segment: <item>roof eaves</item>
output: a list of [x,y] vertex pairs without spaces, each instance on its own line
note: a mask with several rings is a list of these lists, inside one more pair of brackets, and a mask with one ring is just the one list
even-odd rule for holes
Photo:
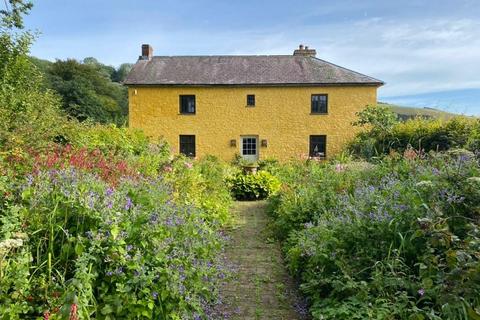
[[126,81],[122,83],[127,86],[159,86],[166,87],[170,86],[185,87],[225,87],[229,86],[240,87],[284,87],[304,86],[308,87],[317,86],[376,86],[378,87],[384,85],[384,82],[345,82],[317,83],[232,83],[227,83],[223,84],[217,83],[155,83],[128,82]]

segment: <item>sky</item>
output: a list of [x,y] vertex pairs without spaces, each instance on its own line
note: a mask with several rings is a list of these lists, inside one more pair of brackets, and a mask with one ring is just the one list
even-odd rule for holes
[[142,42],[152,44],[155,55],[184,55],[291,54],[300,43],[317,49],[317,57],[385,81],[386,85],[379,89],[379,100],[411,106],[434,107],[454,112],[480,115],[480,0],[288,0],[155,0],[81,0],[36,0],[32,12],[26,19],[27,28],[41,32],[32,49],[33,56],[50,60],[72,58],[81,59],[92,56],[104,63],[116,66],[125,62],[135,62],[139,55]]

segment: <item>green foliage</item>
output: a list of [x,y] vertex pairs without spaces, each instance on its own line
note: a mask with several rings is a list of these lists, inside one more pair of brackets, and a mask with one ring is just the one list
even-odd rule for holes
[[397,122],[397,118],[395,114],[388,108],[384,106],[378,105],[380,106],[368,106],[363,110],[357,113],[358,120],[353,123],[353,125],[362,127],[369,126],[372,133],[382,136],[383,135],[387,135],[393,127]]
[[68,120],[60,115],[58,97],[49,90],[39,71],[48,70],[50,83],[61,94],[64,109],[81,120],[90,119],[100,122],[119,121],[119,114],[124,116],[125,89],[111,82],[109,78],[124,76],[90,58],[83,63],[70,61],[32,65],[40,62],[27,56],[33,36],[13,29],[22,27],[21,15],[30,7],[24,1],[10,0],[11,11],[2,11],[0,43],[0,319],[192,319],[207,318],[215,301],[219,282],[224,276],[224,269],[219,260],[223,242],[220,230],[229,219],[230,192],[224,183],[228,169],[216,159],[208,158],[195,163],[182,157],[174,158],[168,153],[168,146],[161,141],[153,143],[141,132],[129,129]]
[[480,146],[478,135],[480,125],[480,121],[474,118],[458,117],[453,117],[449,119],[431,119],[417,118],[402,122],[393,122],[392,113],[385,107],[370,107],[359,113],[360,119],[354,124],[359,125],[367,125],[368,130],[360,133],[356,137],[349,145],[348,149],[353,153],[358,156],[369,159],[373,157],[385,155],[393,151],[403,152],[409,148],[410,146],[422,152],[435,151],[443,151],[452,148],[466,148],[474,152],[478,152]]
[[68,60],[64,61],[58,60],[47,69],[47,76],[49,87],[58,92],[62,99],[62,108],[69,115],[81,121],[90,119],[96,122],[105,123],[112,122],[121,125],[125,123],[128,110],[127,93],[127,89],[119,83],[112,82],[112,76],[116,72],[114,68],[101,64],[93,58],[86,58],[83,63],[74,60]]
[[57,92],[62,99],[62,108],[72,117],[78,120],[83,121],[87,120],[103,123],[114,123],[117,125],[123,125],[127,122],[128,105],[127,88],[120,84],[126,77],[133,65],[128,63],[121,64],[118,69],[101,63],[96,59],[92,57],[85,58],[80,62],[75,60],[57,61],[53,63],[49,61],[40,59],[33,57],[29,57],[32,62],[45,77],[44,87]]
[[[78,123],[72,122],[70,126],[64,131],[64,136],[65,142],[77,147],[84,147],[91,150],[98,149],[104,152],[112,152],[116,154],[120,154],[125,156],[130,155],[140,155],[143,153],[147,153],[152,146],[152,142],[148,138],[142,131],[123,127],[119,128],[114,125],[102,125],[91,123]],[[165,156],[168,154],[168,150],[158,151]]]
[[0,25],[2,29],[24,29],[23,19],[23,15],[27,14],[31,9],[33,5],[31,1],[19,0],[9,0],[4,2],[5,4],[5,9],[0,11],[0,19],[1,23]]
[[28,32],[19,32],[13,28],[22,26],[18,16],[30,6],[19,1],[9,1],[12,7],[8,13],[2,12],[0,40],[0,146],[9,150],[22,146],[39,147],[53,140],[61,129],[63,120],[59,114],[59,104],[55,95],[51,92],[44,89],[42,77],[27,57],[28,51],[34,37]]
[[254,174],[250,174],[238,173],[228,180],[233,196],[238,200],[259,200],[267,198],[277,192],[280,188],[280,182],[277,178],[266,171],[260,171]]
[[[218,282],[223,276],[218,254],[222,246],[219,230],[229,219],[228,211],[231,200],[229,192],[224,183],[225,166],[212,157],[203,159],[195,164],[183,157],[172,160],[164,159],[164,167],[151,177],[139,175],[126,175],[112,185],[96,174],[97,170],[87,163],[96,163],[83,158],[82,154],[68,158],[68,165],[58,166],[54,161],[62,155],[54,154],[24,177],[0,176],[0,188],[3,205],[0,210],[0,311],[11,318],[36,318],[46,310],[52,319],[67,318],[74,305],[80,318],[192,319],[205,313],[214,301]],[[117,161],[117,156],[109,152],[110,161]],[[146,148],[145,155],[152,151]],[[131,164],[136,163],[132,155]]]
[[117,82],[122,83],[126,78],[128,74],[131,70],[133,66],[133,64],[129,63],[122,63],[118,68],[111,76],[112,80],[115,82]]
[[377,165],[350,163],[332,165],[324,164],[290,165],[280,173],[285,186],[279,194],[271,200],[271,213],[275,219],[274,227],[283,241],[287,263],[291,271],[302,280],[301,288],[311,301],[311,312],[314,319],[475,319],[480,316],[480,261],[478,254],[480,239],[478,216],[480,212],[480,168],[474,158],[465,153],[431,155],[422,159],[401,158],[385,159]]
[[278,160],[274,158],[265,158],[267,159],[262,159],[258,161],[258,169],[261,170],[269,172],[273,172],[277,170],[280,166],[280,164]]

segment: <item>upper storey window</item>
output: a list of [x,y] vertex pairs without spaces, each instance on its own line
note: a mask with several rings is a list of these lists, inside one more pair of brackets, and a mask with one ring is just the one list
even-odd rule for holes
[[195,95],[180,95],[180,113],[183,114],[195,114],[196,112],[196,106]]
[[251,107],[255,106],[255,95],[249,94],[251,95],[247,95],[247,106]]
[[325,94],[313,94],[311,97],[311,113],[314,114],[327,114],[328,112],[328,96]]

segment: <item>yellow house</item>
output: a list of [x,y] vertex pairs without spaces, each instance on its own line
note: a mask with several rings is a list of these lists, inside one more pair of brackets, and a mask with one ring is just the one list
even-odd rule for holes
[[291,55],[247,56],[153,56],[153,48],[148,45],[142,45],[142,54],[125,81],[129,94],[129,127],[143,129],[148,136],[165,138],[176,152],[198,157],[211,154],[230,161],[237,153],[249,161],[272,157],[282,160],[301,157],[329,157],[341,151],[347,141],[352,138],[357,130],[351,124],[355,119],[355,113],[370,104],[375,104],[377,100],[377,89],[384,82],[317,58],[316,51],[302,45]]

